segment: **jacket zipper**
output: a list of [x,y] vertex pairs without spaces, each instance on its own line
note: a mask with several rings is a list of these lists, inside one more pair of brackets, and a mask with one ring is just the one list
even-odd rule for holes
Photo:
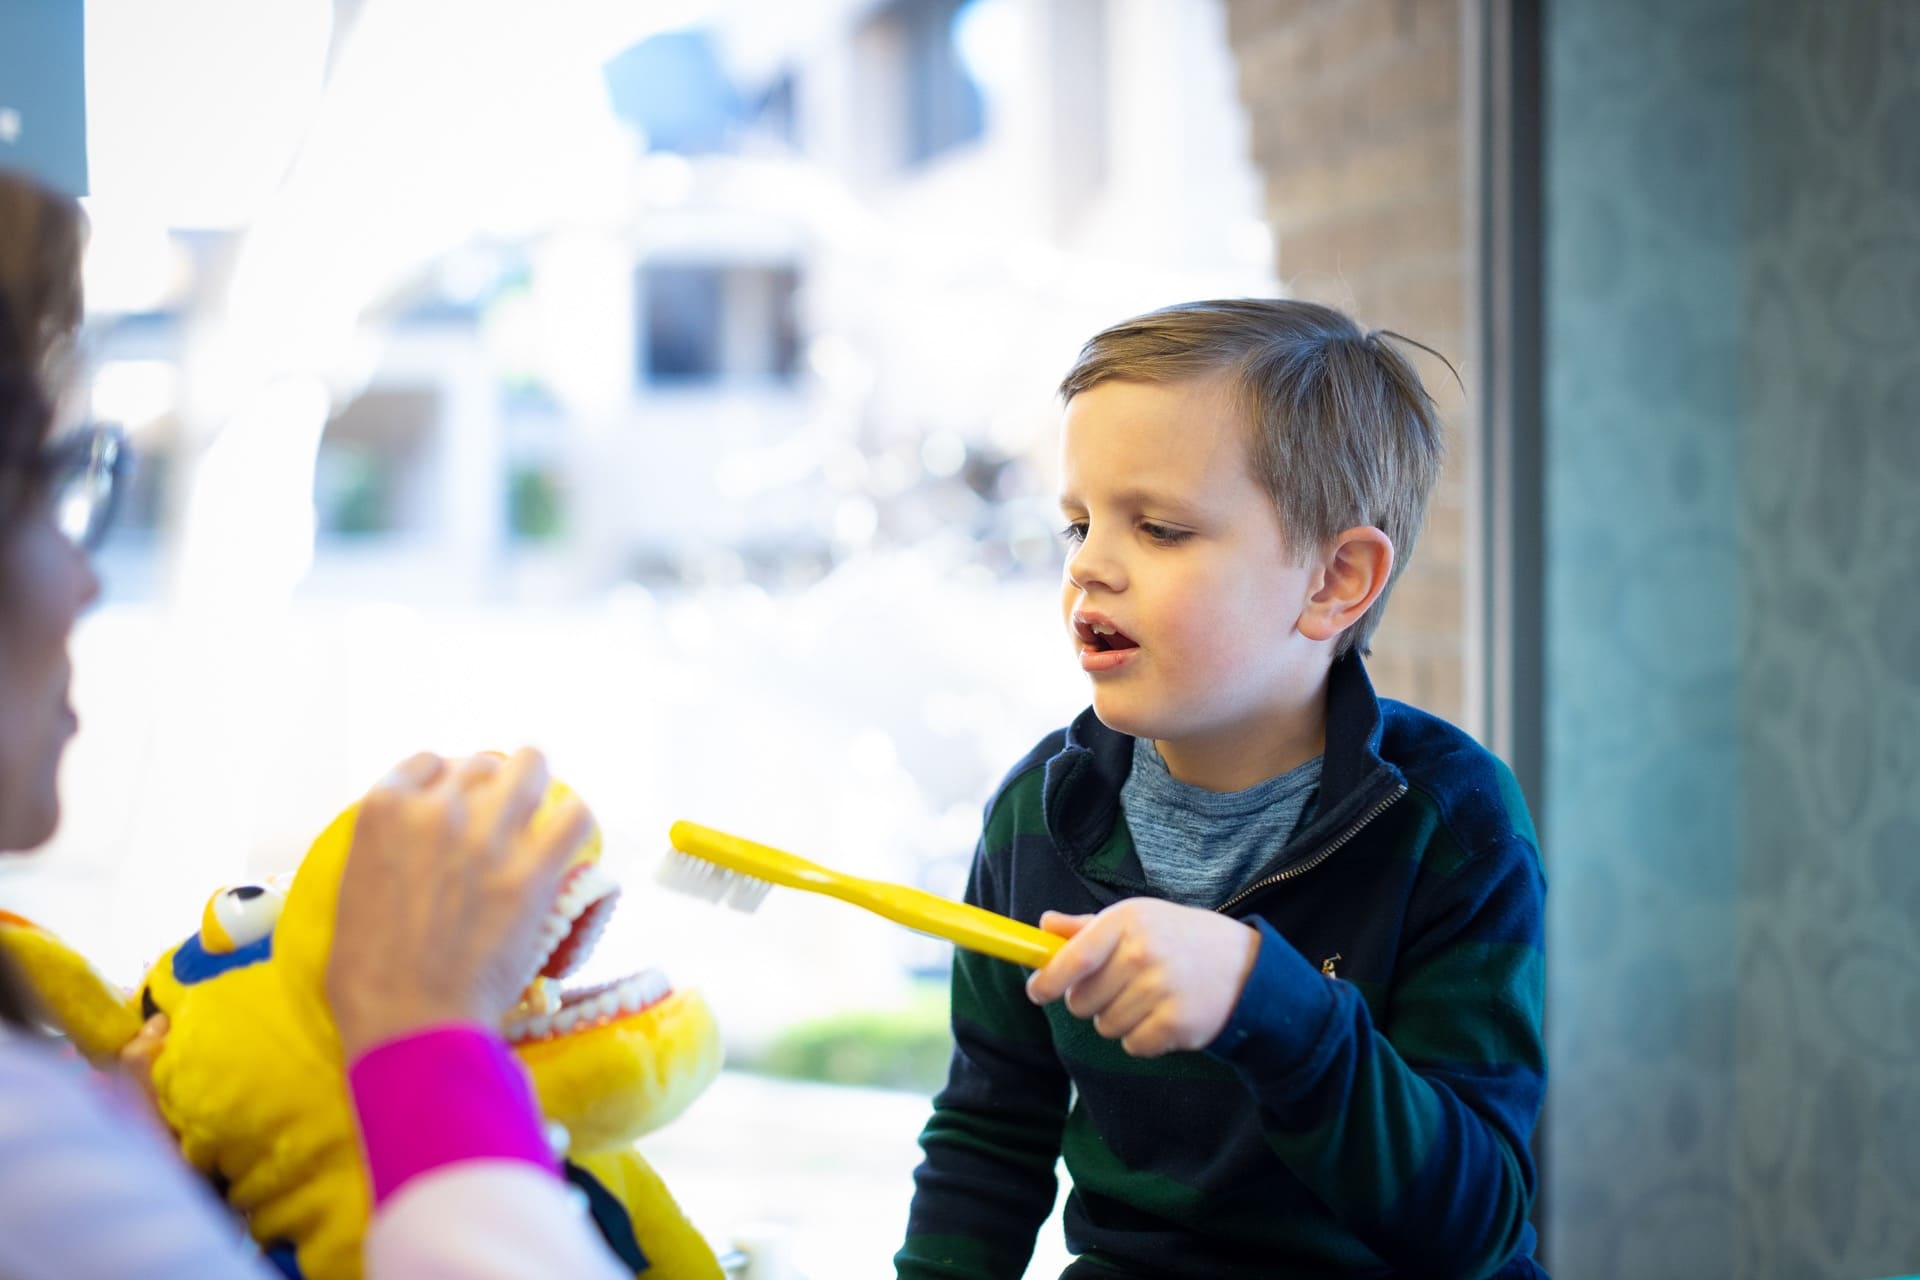
[[1296,864],[1243,889],[1215,910],[1223,913],[1240,901],[1266,888],[1297,877],[1315,869],[1351,840],[1367,825],[1403,796],[1410,788],[1401,782],[1391,794],[1385,797],[1335,839],[1306,861]]

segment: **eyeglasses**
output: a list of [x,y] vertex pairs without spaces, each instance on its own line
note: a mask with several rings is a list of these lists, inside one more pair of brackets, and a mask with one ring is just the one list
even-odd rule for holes
[[69,432],[50,442],[41,453],[38,465],[44,479],[49,506],[57,527],[78,548],[90,554],[99,547],[109,529],[133,465],[133,451],[120,427],[97,423]]

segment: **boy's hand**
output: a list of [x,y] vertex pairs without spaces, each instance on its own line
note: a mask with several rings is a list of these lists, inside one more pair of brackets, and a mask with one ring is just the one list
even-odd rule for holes
[[1095,1030],[1105,1038],[1118,1040],[1129,1056],[1154,1057],[1171,1051],[1201,1049],[1220,1034],[1247,981],[1259,949],[1260,935],[1250,926],[1218,913],[1150,898],[1130,898],[1092,916],[1045,912],[1039,927],[1069,939],[1049,963],[1028,978],[1027,994],[1037,1005],[1065,996],[1069,1012],[1092,1020]]

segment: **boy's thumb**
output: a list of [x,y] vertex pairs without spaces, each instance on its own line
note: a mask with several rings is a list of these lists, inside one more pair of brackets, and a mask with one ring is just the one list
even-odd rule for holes
[[1097,917],[1090,914],[1070,914],[1052,911],[1045,911],[1039,921],[1039,926],[1042,930],[1062,937],[1071,938],[1080,932]]

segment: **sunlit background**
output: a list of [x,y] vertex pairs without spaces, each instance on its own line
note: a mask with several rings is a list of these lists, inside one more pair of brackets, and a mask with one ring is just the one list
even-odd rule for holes
[[[1543,1258],[1561,1280],[1854,1279],[1920,1272],[1920,504],[1920,9],[1913,0],[566,0],[552,5],[418,0],[87,0],[0,0],[0,23],[58,24],[76,67],[51,70],[0,37],[0,164],[54,160],[91,210],[89,370],[74,409],[127,424],[147,459],[124,528],[102,557],[108,595],[77,636],[79,714],[58,849],[0,865],[0,902],[47,921],[126,978],[190,927],[213,886],[287,867],[334,810],[408,752],[539,743],[596,808],[630,892],[593,968],[658,964],[708,994],[728,1032],[731,1070],[647,1149],[708,1234],[779,1240],[810,1280],[883,1277],[903,1227],[917,1132],[946,1055],[944,948],[837,904],[781,891],[745,918],[652,887],[667,823],[686,815],[865,872],[956,891],[983,803],[1003,769],[1083,700],[1055,621],[1054,386],[1083,338],[1110,321],[1180,298],[1276,291],[1344,306],[1447,354],[1420,364],[1447,424],[1450,458],[1368,664],[1379,689],[1451,717],[1513,764],[1538,824],[1546,871],[1548,1105],[1536,1135]],[[1058,1223],[1043,1229],[1030,1276],[1059,1274]],[[14,95],[70,95],[51,117]]]
[[[87,411],[128,427],[142,455],[137,489],[101,562],[107,593],[75,638],[80,735],[62,779],[68,815],[55,849],[8,874],[9,905],[50,923],[125,979],[192,925],[211,887],[288,868],[332,813],[407,752],[538,744],[593,805],[629,892],[588,974],[656,965],[705,992],[727,1031],[733,1070],[649,1150],[688,1209],[717,1240],[766,1221],[815,1280],[882,1273],[902,1231],[918,1128],[945,1061],[944,947],[825,900],[778,894],[746,918],[667,894],[648,880],[672,818],[686,816],[784,845],[850,870],[959,892],[985,797],[1003,770],[1084,702],[1056,617],[1053,388],[1083,339],[1123,315],[1194,296],[1272,292],[1271,249],[1219,5],[985,0],[560,5],[88,0],[85,19],[90,242]],[[1050,1227],[1034,1274],[1056,1273],[1064,1255]]]

